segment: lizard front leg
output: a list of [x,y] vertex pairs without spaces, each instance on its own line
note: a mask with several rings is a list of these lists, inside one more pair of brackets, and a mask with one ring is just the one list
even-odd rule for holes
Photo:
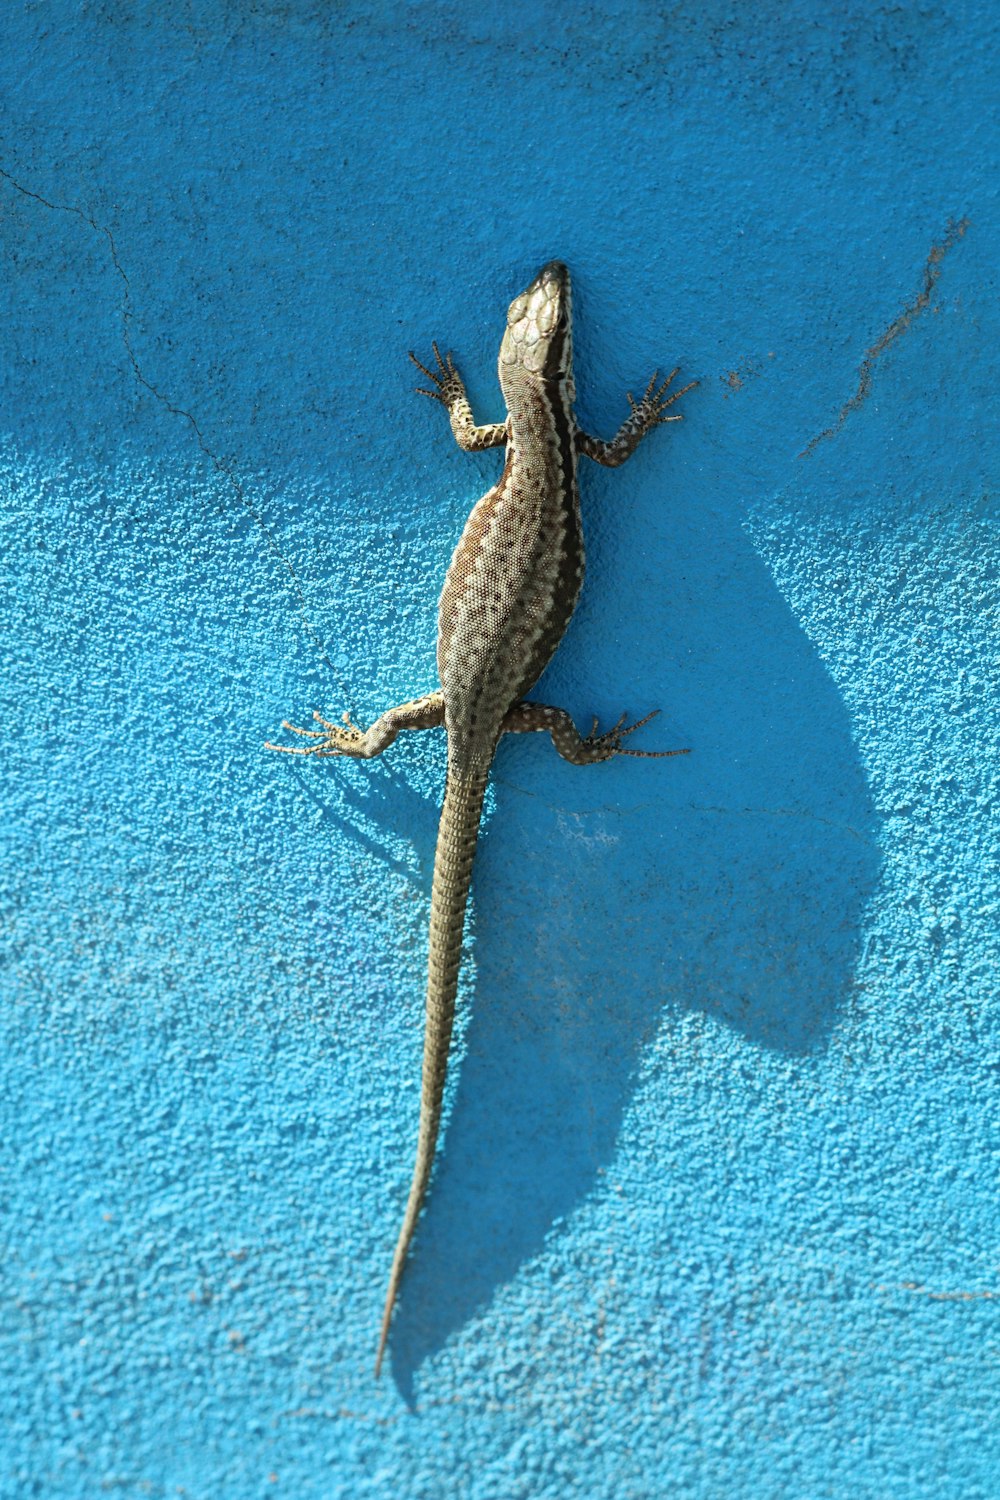
[[669,406],[699,382],[693,381],[664,400],[664,393],[678,372],[676,367],[658,389],[654,391],[657,374],[652,377],[641,400],[637,404],[630,391],[626,394],[632,413],[609,443],[576,429],[576,445],[579,452],[604,466],[617,467],[626,461],[646,434],[655,426],[683,419],[679,414],[667,416],[663,414]]
[[439,690],[388,710],[366,731],[352,723],[349,714],[345,713],[340,726],[323,719],[317,710],[312,718],[323,727],[317,730],[301,729],[284,720],[282,727],[297,735],[316,742],[306,746],[283,746],[266,742],[264,748],[284,753],[322,757],[341,756],[368,759],[380,754],[392,744],[400,731],[426,729],[443,725],[445,716],[444,695]]
[[594,719],[590,734],[586,737],[580,736],[571,717],[566,711],[539,703],[521,702],[510,709],[501,723],[501,733],[548,732],[556,749],[563,758],[575,765],[595,764],[622,755],[643,758],[660,758],[691,753],[687,748],[658,752],[644,751],[623,747],[621,741],[651,720],[660,711],[654,710],[632,725],[624,727],[627,715],[623,714],[616,724],[604,734],[597,735],[598,719]]
[[456,370],[450,352],[443,360],[436,343],[432,344],[438,367],[438,374],[428,370],[410,350],[409,358],[433,384],[434,389],[417,388],[417,392],[440,402],[448,411],[453,434],[460,447],[467,451],[477,451],[503,445],[508,437],[506,423],[479,425],[475,423],[462,378]]

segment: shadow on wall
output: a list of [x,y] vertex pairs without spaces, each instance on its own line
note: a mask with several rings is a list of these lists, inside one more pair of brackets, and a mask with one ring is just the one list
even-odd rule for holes
[[[557,763],[558,790],[520,817],[513,781],[532,791],[538,767],[552,752],[541,736],[502,744],[497,758],[498,809],[484,833],[477,872],[475,997],[453,1112],[398,1304],[390,1345],[394,1375],[406,1395],[415,1369],[539,1251],[554,1221],[572,1211],[592,1190],[598,1169],[611,1160],[643,1047],[669,1012],[698,1009],[758,1047],[800,1057],[823,1048],[853,979],[862,915],[878,875],[877,820],[842,702],[832,679],[739,526],[687,520],[669,570],[703,606],[696,618],[682,620],[683,642],[665,641],[630,677],[648,684],[648,702],[671,704],[682,660],[694,754],[680,761],[619,761],[601,786],[602,767],[579,770]],[[636,660],[640,630],[620,624],[621,649]],[[614,577],[601,576],[613,599],[631,597]],[[640,810],[624,822],[614,808],[623,804]],[[555,702],[544,681],[534,696]]]

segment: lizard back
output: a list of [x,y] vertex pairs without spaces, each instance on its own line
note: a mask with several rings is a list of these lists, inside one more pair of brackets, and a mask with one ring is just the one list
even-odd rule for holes
[[448,569],[439,607],[438,663],[449,735],[449,764],[468,770],[490,764],[504,715],[537,681],[565,632],[581,590],[585,565],[574,442],[570,283],[565,266],[553,261],[512,305],[499,359],[500,380],[508,406],[506,463],[499,481],[473,508]]

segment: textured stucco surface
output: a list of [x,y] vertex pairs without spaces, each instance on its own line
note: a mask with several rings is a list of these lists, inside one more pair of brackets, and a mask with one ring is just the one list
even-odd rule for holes
[[[3,726],[0,1371],[0,1496],[381,1497],[989,1500],[1000,1492],[997,947],[997,182],[993,6],[585,5],[65,4],[6,7],[0,109]],[[412,736],[372,766],[298,762],[261,751],[283,717],[350,708],[363,720],[432,683],[436,592],[458,528],[498,461],[459,454],[441,413],[414,395],[406,348],[453,347],[482,420],[502,415],[493,367],[507,300],[553,254],[576,274],[580,417],[607,436],[655,364],[701,378],[683,423],[657,434],[623,471],[584,473],[590,570],[583,604],[543,688],[582,722],[663,707],[643,744],[692,746],[690,758],[573,770],[535,737],[502,746],[479,860],[451,1118],[379,1387],[371,1380],[376,1327],[413,1152],[428,894],[444,751],[439,734]]]

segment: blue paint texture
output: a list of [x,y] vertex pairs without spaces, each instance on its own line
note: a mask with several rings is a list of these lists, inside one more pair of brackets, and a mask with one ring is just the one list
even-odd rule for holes
[[[997,13],[989,4],[552,4],[54,3],[7,6],[0,100],[3,729],[0,1374],[0,1496],[262,1497],[690,1500],[991,1500],[1000,1492],[997,753]],[[555,254],[574,270],[580,420],[607,437],[656,365],[699,378],[682,423],[655,433],[623,471],[583,473],[589,571],[583,602],[541,691],[584,723],[662,707],[644,747],[692,746],[689,758],[570,768],[537,736],[501,746],[478,862],[447,1130],[379,1386],[371,1378],[378,1318],[414,1151],[430,875],[444,760],[441,733],[407,737],[372,765],[293,761],[261,750],[285,717],[379,711],[434,684],[435,603],[452,544],[500,459],[459,453],[441,412],[415,396],[406,349],[453,348],[481,421],[502,417],[494,365],[507,301]]]

